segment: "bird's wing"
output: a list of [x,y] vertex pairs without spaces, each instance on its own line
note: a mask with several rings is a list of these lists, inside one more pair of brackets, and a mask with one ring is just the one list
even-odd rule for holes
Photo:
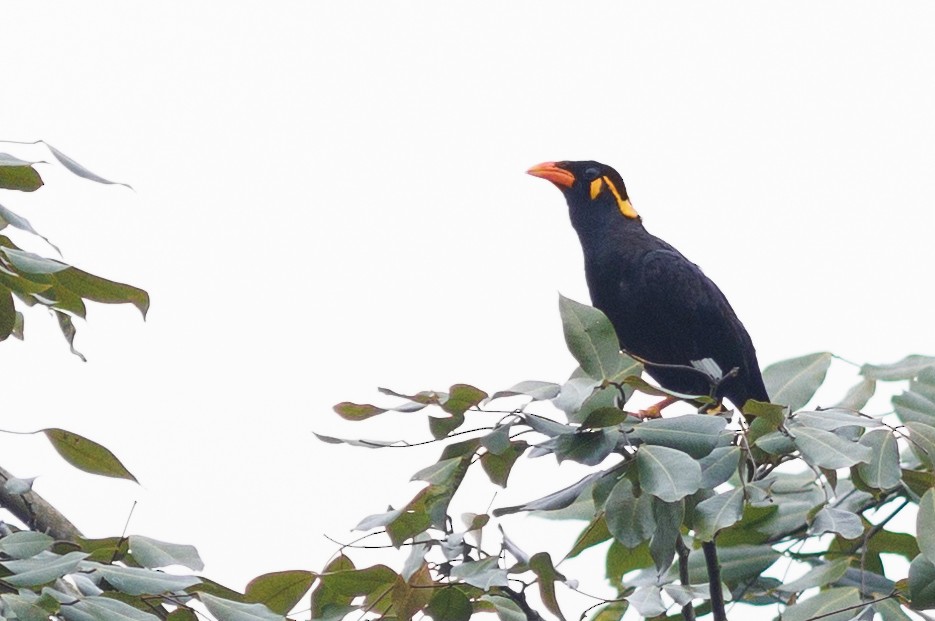
[[[744,363],[736,354],[752,347],[748,335],[725,297],[715,284],[695,265],[673,249],[659,249],[648,252],[642,259],[638,271],[628,285],[622,283],[622,287],[635,287],[630,293],[640,295],[639,307],[654,327],[653,336],[646,336],[654,341],[648,349],[669,360],[697,360],[707,357],[713,358],[721,365],[740,365]],[[730,368],[721,368],[726,373]],[[725,355],[733,351],[735,355]]]

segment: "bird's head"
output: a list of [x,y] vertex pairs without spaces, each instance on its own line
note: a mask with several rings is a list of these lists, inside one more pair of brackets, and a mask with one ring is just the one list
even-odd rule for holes
[[628,219],[639,220],[640,218],[630,202],[624,182],[616,170],[606,165],[593,161],[564,161],[560,162],[546,162],[530,168],[526,173],[550,181],[561,190],[572,208],[614,209]]

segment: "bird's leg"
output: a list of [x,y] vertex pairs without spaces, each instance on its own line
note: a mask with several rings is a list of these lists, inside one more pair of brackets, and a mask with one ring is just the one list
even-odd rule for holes
[[634,413],[634,416],[641,419],[654,418],[661,418],[661,411],[666,407],[680,400],[676,397],[669,396],[657,403],[647,408]]

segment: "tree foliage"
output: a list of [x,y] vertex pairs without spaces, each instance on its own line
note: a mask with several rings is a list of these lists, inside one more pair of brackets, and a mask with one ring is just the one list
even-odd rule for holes
[[[282,619],[310,589],[316,575],[307,571],[278,572],[257,577],[240,593],[193,574],[204,567],[196,550],[192,546],[172,544],[140,536],[88,539],[56,509],[32,490],[32,480],[18,478],[0,467],[0,505],[20,520],[25,528],[0,522],[0,619],[86,621],[194,621],[197,610],[222,621],[272,621]],[[84,359],[74,348],[74,317],[85,318],[85,301],[134,304],[145,317],[150,298],[144,290],[87,273],[60,260],[25,251],[7,237],[0,234],[0,342],[11,336],[23,339],[23,313],[17,306],[45,306],[55,317],[73,353]],[[66,462],[88,473],[137,481],[112,452],[94,441],[62,428],[39,429]],[[44,185],[34,163],[0,152],[0,191],[33,192]],[[42,238],[58,253],[59,249],[36,231],[29,221],[0,204],[0,230],[9,226]],[[75,175],[100,183],[111,184],[50,145],[46,145],[56,160]]]
[[[528,381],[492,394],[465,384],[411,394],[379,389],[398,402],[391,407],[343,402],[334,411],[353,422],[392,412],[399,418],[425,414],[432,439],[444,446],[438,460],[412,476],[426,485],[406,504],[363,519],[355,529],[386,538],[388,547],[409,549],[399,571],[384,564],[358,568],[350,558],[355,545],[347,545],[322,572],[313,594],[312,619],[340,619],[352,612],[375,618],[410,619],[421,613],[439,621],[466,621],[481,612],[494,612],[504,621],[547,618],[615,621],[630,612],[644,618],[691,619],[710,612],[718,619],[724,606],[765,608],[788,619],[908,618],[906,610],[935,607],[935,491],[935,357],[911,356],[891,365],[859,367],[859,382],[828,407],[809,407],[835,357],[824,351],[773,364],[763,372],[773,403],[749,402],[741,416],[690,413],[662,418],[643,418],[634,406],[636,393],[671,396],[704,408],[711,404],[707,396],[675,395],[642,381],[640,364],[621,353],[609,322],[598,310],[561,297],[560,308],[566,341],[579,366],[564,383]],[[457,526],[448,509],[455,494],[490,499],[490,493],[461,491],[469,470],[480,469],[493,487],[506,488],[517,462],[547,456],[588,467],[581,480],[519,505],[480,509]],[[503,518],[516,513],[584,520],[577,538],[561,557],[516,547]],[[568,611],[562,591],[599,592],[602,585],[578,583],[562,574],[563,563],[586,552],[603,556],[604,600],[586,609]],[[892,411],[865,412],[879,382],[900,382],[904,389],[892,399]],[[320,437],[323,441],[370,448],[404,446],[408,443]],[[915,509],[917,537],[891,528],[894,517]]]

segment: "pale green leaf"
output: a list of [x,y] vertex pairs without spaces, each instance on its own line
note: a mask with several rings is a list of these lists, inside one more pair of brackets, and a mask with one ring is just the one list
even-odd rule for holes
[[61,555],[54,554],[47,552],[27,559],[4,561],[1,564],[14,574],[4,577],[4,581],[16,587],[30,587],[48,583],[69,573],[75,571],[81,561],[90,555],[76,551]]
[[23,559],[31,557],[51,547],[55,540],[45,533],[30,531],[18,531],[10,534],[0,539],[0,551],[14,559]]
[[636,462],[638,467],[640,484],[642,489],[666,502],[674,502],[697,491],[701,485],[701,469],[697,461],[684,452],[663,446],[643,445],[638,449]]
[[633,435],[648,444],[663,446],[676,449],[696,458],[705,457],[718,445],[721,433],[725,427],[726,420],[717,416],[690,414],[671,418],[648,419],[634,427]]
[[854,539],[862,535],[864,531],[862,522],[859,516],[852,512],[830,507],[824,507],[816,514],[809,527],[808,534],[814,536],[826,533],[836,533],[847,539]]
[[935,607],[935,564],[928,560],[925,555],[921,554],[912,560],[908,574],[909,595],[913,607],[921,610]]
[[827,589],[807,599],[786,608],[782,616],[782,621],[810,621],[819,617],[824,621],[849,621],[858,615],[859,610],[853,607],[861,605],[861,601],[858,589],[853,587]]
[[859,443],[871,449],[871,459],[869,463],[863,464],[858,464],[857,469],[861,479],[868,485],[876,489],[888,490],[898,485],[901,480],[901,474],[898,448],[895,435],[888,429],[880,429],[867,432],[860,438]]
[[835,404],[835,408],[847,409],[855,411],[859,411],[863,409],[875,393],[876,384],[875,380],[869,379],[865,379],[850,388],[842,400]]
[[597,309],[580,303],[560,295],[559,303],[566,343],[570,351],[587,375],[597,380],[610,379],[616,375],[620,367],[621,356],[619,343],[612,325],[605,315]]
[[828,352],[817,353],[783,361],[768,366],[763,372],[763,377],[771,402],[786,405],[794,412],[807,404],[824,380],[832,359],[832,354]]
[[716,448],[709,454],[698,461],[702,469],[702,478],[701,487],[705,489],[712,489],[725,482],[737,471],[742,452],[739,446],[729,446]]
[[890,381],[910,379],[918,375],[924,368],[935,366],[935,357],[919,355],[910,355],[895,363],[883,365],[874,365],[866,364],[861,367],[861,374],[868,379]]
[[871,459],[872,448],[845,439],[831,432],[799,425],[791,426],[789,429],[793,436],[794,442],[802,454],[806,462],[814,466],[831,469],[849,467],[859,463],[868,463]]
[[113,565],[105,565],[94,563],[86,563],[87,568],[92,568],[118,591],[131,595],[155,595],[183,590],[201,582],[199,578],[192,576],[179,576],[144,568],[124,567]]
[[643,541],[650,539],[655,529],[655,522],[652,509],[652,496],[646,493],[637,498],[634,494],[633,484],[626,478],[621,478],[613,488],[604,504],[605,518],[608,529],[618,541],[628,548],[634,548]]
[[249,603],[236,602],[214,596],[200,591],[198,597],[212,615],[219,621],[285,621],[285,616],[274,613],[266,606],[259,603]]
[[175,544],[137,535],[130,535],[129,540],[129,549],[133,557],[139,564],[151,569],[160,568],[176,565],[183,566],[194,571],[200,571],[204,569],[204,564],[194,546],[183,544]]
[[798,593],[810,588],[822,587],[837,581],[843,577],[849,566],[851,558],[841,558],[831,562],[821,562],[799,578],[790,582],[779,585],[776,589],[788,593]]
[[935,563],[935,490],[929,489],[922,497],[919,502],[919,506],[916,521],[916,534],[920,551],[929,561]]
[[694,510],[694,521],[693,525],[698,538],[704,541],[712,541],[717,533],[721,530],[732,525],[741,519],[743,513],[744,487],[737,487],[708,498],[697,505]]

